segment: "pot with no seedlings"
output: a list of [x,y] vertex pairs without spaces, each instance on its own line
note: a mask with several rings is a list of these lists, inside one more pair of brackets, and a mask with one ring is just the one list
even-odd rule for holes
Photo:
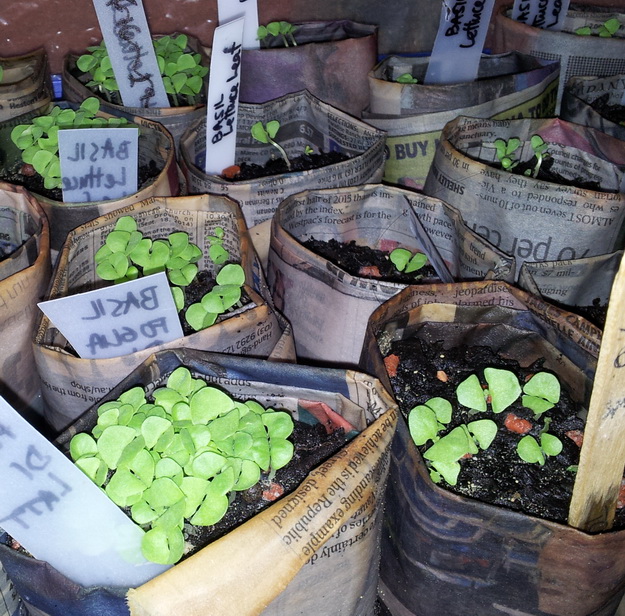
[[[299,22],[291,24],[284,22],[273,22],[264,27],[264,36],[260,42],[260,49],[243,51],[241,59],[241,71],[240,100],[249,103],[261,103],[306,89],[323,101],[358,118],[367,105],[369,98],[366,75],[376,62],[377,54],[377,26],[359,23],[348,20]],[[289,35],[272,34],[268,30],[283,24],[289,28]]]
[[[363,358],[393,391],[407,420],[399,423],[388,487],[386,526],[383,536],[381,571],[381,596],[392,614],[436,615],[444,609],[458,615],[492,615],[516,611],[537,616],[613,615],[624,591],[625,571],[621,557],[625,535],[622,530],[593,535],[565,525],[575,472],[570,455],[577,456],[584,421],[575,415],[565,421],[559,416],[567,395],[581,412],[587,407],[599,344],[596,332],[584,320],[504,283],[479,282],[431,287],[426,298],[423,289],[409,288],[387,302],[371,317]],[[514,393],[507,399],[492,375],[517,371],[519,365],[536,377],[559,381],[560,397],[551,397],[547,388],[530,392],[532,379],[516,381]],[[451,433],[471,449],[464,456],[461,445],[447,462],[439,456],[444,437],[433,442],[418,432],[426,425],[452,427],[448,419],[464,411],[466,419],[456,419]],[[538,503],[548,491],[542,486],[535,488],[562,463],[563,467],[548,507],[559,501],[560,515]],[[486,399],[480,383],[482,412],[475,410],[475,401],[466,397],[468,378],[484,382],[491,394]],[[507,462],[500,472],[465,483],[471,471],[485,466],[490,459]],[[496,419],[495,439],[488,443],[477,424]],[[410,387],[404,369],[424,377],[423,387]],[[476,486],[488,488],[490,497],[468,495]],[[530,440],[536,457],[528,456],[524,448]],[[420,295],[428,304],[414,307]],[[514,412],[504,407],[512,399]],[[513,480],[506,489],[505,476]]]
[[[56,430],[63,429],[100,398],[155,350],[182,346],[219,352],[289,359],[293,357],[290,327],[273,308],[258,259],[252,245],[239,207],[229,199],[214,194],[188,197],[154,198],[133,204],[87,223],[71,232],[63,247],[47,298],[52,299],[113,285],[113,281],[156,271],[166,271],[182,324],[183,337],[146,348],[140,348],[118,356],[104,356],[102,351],[114,349],[118,341],[116,332],[123,324],[111,325],[105,336],[98,336],[81,358],[65,337],[46,316],[40,316],[34,340],[35,357],[42,382],[46,417]],[[137,237],[142,236],[140,246],[126,256],[127,244],[116,244],[120,236]],[[178,241],[181,237],[190,252],[187,263],[173,265],[179,252]],[[221,281],[220,272],[238,267],[234,282]],[[214,298],[213,287],[221,291],[225,285],[228,296]],[[157,328],[146,344],[158,341],[162,333]],[[122,252],[125,271],[118,269],[118,249]],[[120,224],[132,222],[137,228],[135,232]]]
[[[377,592],[378,553],[383,491],[396,419],[396,406],[375,378],[355,372],[281,364],[254,359],[180,349],[157,353],[136,369],[105,398],[82,417],[56,441],[66,451],[70,449],[87,469],[88,448],[69,440],[77,433],[89,440],[84,430],[104,433],[105,422],[121,434],[137,423],[130,416],[128,426],[110,424],[119,397],[135,406],[145,398],[149,400],[140,413],[150,410],[150,424],[170,424],[171,439],[156,438],[171,455],[167,463],[160,463],[158,474],[145,473],[145,465],[131,464],[138,478],[151,484],[165,478],[160,471],[175,462],[193,473],[199,472],[207,478],[192,481],[181,479],[181,490],[170,486],[169,494],[185,494],[189,485],[214,489],[225,478],[215,464],[212,472],[206,464],[230,439],[214,422],[210,432],[217,437],[214,444],[191,453],[191,441],[210,437],[198,413],[209,416],[218,407],[205,401],[231,399],[231,409],[214,417],[225,428],[223,418],[238,416],[236,456],[231,451],[223,465],[224,475],[233,475],[232,465],[239,470],[252,464],[237,464],[233,459],[244,454],[242,443],[245,431],[266,432],[262,424],[273,425],[281,432],[269,437],[270,453],[276,437],[276,454],[291,437],[275,421],[261,420],[266,415],[290,415],[300,433],[316,432],[324,444],[306,453],[294,446],[299,458],[308,457],[313,468],[297,476],[279,501],[275,485],[268,490],[262,484],[283,481],[297,464],[295,458],[269,477],[265,471],[260,472],[261,484],[234,492],[230,507],[224,491],[213,501],[227,507],[226,518],[248,501],[262,501],[263,509],[234,529],[224,526],[218,539],[136,589],[100,586],[85,588],[72,582],[51,566],[0,544],[0,557],[20,594],[39,612],[50,616],[94,614],[158,616],[172,613],[229,615],[282,614],[304,609],[308,613],[373,616]],[[205,515],[214,502],[199,505],[197,520],[184,524],[184,551],[203,521],[209,523],[202,532],[209,536],[218,526]],[[187,420],[164,399],[172,392],[179,392],[185,381],[194,386],[185,390],[195,419]],[[143,443],[151,447],[157,433],[144,431]],[[130,459],[136,437],[132,435],[125,458]],[[261,437],[256,437],[253,450],[260,453]],[[159,495],[142,491],[150,501]],[[157,409],[162,402],[171,412]]]
[[205,112],[205,103],[209,58],[205,50],[194,37],[180,34],[155,37],[153,41],[166,92],[171,106],[166,108],[160,107],[130,107],[123,105],[104,43],[90,47],[81,55],[70,54],[65,58],[62,80],[65,98],[69,101],[79,103],[90,96],[97,96],[101,102],[101,111],[124,118],[141,125],[141,117],[163,125],[172,136],[176,144],[185,130]]
[[[92,97],[77,105],[61,103],[52,105],[36,115],[29,114],[0,126],[0,131],[10,128],[11,137],[3,143],[4,161],[0,174],[0,178],[25,186],[36,195],[50,222],[51,238],[51,249],[56,256],[68,233],[74,228],[99,216],[148,197],[176,195],[180,191],[173,138],[162,125],[145,119],[138,129],[138,188],[136,192],[123,197],[99,201],[63,202],[61,173],[58,155],[58,129],[62,126],[66,128],[91,128],[99,125],[137,127],[124,119],[100,112],[98,99]],[[105,181],[94,175],[85,179],[85,195],[89,200],[89,187]]]

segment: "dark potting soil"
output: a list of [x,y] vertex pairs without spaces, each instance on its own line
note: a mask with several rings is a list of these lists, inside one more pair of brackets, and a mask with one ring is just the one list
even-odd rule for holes
[[339,429],[329,434],[320,423],[310,424],[295,420],[293,433],[289,438],[294,445],[294,455],[290,463],[276,472],[274,478],[263,474],[259,483],[244,491],[232,492],[230,505],[226,514],[218,523],[212,526],[192,526],[186,523],[184,530],[186,540],[193,545],[193,550],[186,554],[184,558],[234,529],[270,505],[279,498],[295,490],[302,482],[310,471],[339,451],[349,439],[343,430]]
[[300,242],[309,250],[327,259],[353,276],[381,279],[386,281],[407,284],[414,284],[426,280],[438,279],[435,269],[429,262],[422,268],[417,271],[406,274],[397,270],[395,266],[390,260],[388,252],[372,248],[368,246],[356,244],[355,240],[345,243],[332,238],[326,241],[312,238]]
[[[337,151],[327,152],[320,151],[319,153],[305,154],[290,159],[291,169],[288,168],[285,160],[280,156],[270,158],[264,165],[260,165],[253,163],[243,162],[233,167],[227,168],[233,172],[224,174],[224,179],[231,181],[235,181],[248,180],[263,177],[300,171],[304,171],[319,168],[344,161],[349,159],[348,155]],[[238,172],[234,171],[238,168]]]
[[[1,180],[22,186],[31,192],[41,195],[52,200],[63,202],[62,191],[60,188],[50,189],[44,188],[44,180],[42,176],[34,171],[31,165],[20,165],[10,170],[3,170],[0,176]],[[150,160],[148,164],[139,166],[138,173],[138,190],[140,190],[145,186],[156,179],[161,171],[154,160]]]
[[[480,419],[491,419],[498,424],[497,435],[488,449],[472,456],[460,460],[461,469],[456,486],[450,486],[443,479],[439,485],[453,492],[485,502],[523,512],[537,517],[562,523],[566,521],[576,473],[568,469],[578,464],[580,448],[573,439],[583,438],[584,421],[577,416],[580,408],[562,387],[560,403],[536,420],[532,411],[517,402],[498,414],[490,412],[471,414],[467,408],[455,404],[452,422],[440,433],[441,437],[460,424]],[[525,369],[515,361],[501,357],[486,346],[444,349],[441,341],[432,345],[414,338],[393,342],[385,360],[387,366],[396,364],[396,358],[387,359],[395,354],[399,359],[395,376],[393,367],[389,372],[393,391],[401,411],[406,418],[411,409],[433,397],[442,397],[453,402],[457,385],[472,374],[477,374],[484,387],[483,368],[490,367],[506,369],[515,373],[522,385],[532,374],[542,370],[541,360]],[[523,435],[511,431],[503,425],[509,413],[533,424],[529,434],[539,439],[546,415],[552,419],[548,432],[558,437],[563,445],[562,453],[553,457],[547,457],[544,465],[524,462],[517,454],[516,447]],[[625,527],[625,507],[617,509],[614,529]],[[423,453],[431,443],[418,448]]]
[[608,304],[602,304],[600,298],[595,298],[591,305],[579,306],[572,306],[560,303],[550,298],[549,302],[568,311],[579,315],[601,329],[604,329],[607,312]]
[[625,106],[618,104],[609,104],[609,93],[605,93],[593,101],[592,101],[591,106],[603,117],[615,123],[625,125]]

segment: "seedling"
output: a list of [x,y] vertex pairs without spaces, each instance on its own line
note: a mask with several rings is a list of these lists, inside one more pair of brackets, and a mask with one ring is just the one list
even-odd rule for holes
[[[165,36],[153,40],[154,47],[159,68],[165,89],[173,106],[194,105],[202,101],[205,78],[209,69],[201,64],[202,56],[198,53],[189,53],[188,48],[188,36],[181,34],[175,37]],[[99,45],[86,48],[89,53],[81,55],[76,62],[78,69],[92,77],[85,85],[104,98],[114,103],[122,103],[117,94],[119,89],[105,44],[103,42]]]
[[512,155],[517,151],[521,144],[520,138],[511,138],[507,140],[498,137],[492,144],[488,143],[483,144],[486,147],[495,147],[497,157],[503,169],[510,170],[517,166],[521,162]]
[[288,439],[293,430],[293,421],[289,413],[264,407],[254,400],[243,402],[233,399],[225,392],[192,375],[186,367],[179,367],[170,374],[165,385],[153,391],[153,400],[149,402],[143,387],[135,387],[125,392],[116,400],[102,404],[98,409],[98,421],[90,433],[79,433],[70,441],[70,454],[75,463],[119,506],[127,510],[134,521],[147,531],[142,539],[142,551],[147,560],[163,564],[174,564],[182,557],[185,543],[183,532],[185,523],[202,526],[214,525],[226,514],[233,492],[246,490],[258,483],[263,474],[270,475],[290,462],[294,451],[293,445]]
[[424,267],[428,261],[427,255],[421,252],[411,253],[409,250],[401,248],[396,248],[389,254],[389,258],[399,272],[409,273],[416,272]]
[[[104,245],[95,253],[96,273],[103,279],[118,283],[159,272],[166,272],[178,312],[183,309],[185,301],[184,289],[194,281],[198,272],[197,262],[201,259],[202,253],[199,247],[189,241],[188,234],[184,232],[173,232],[165,239],[151,240],[138,231],[136,222],[131,216],[124,216],[118,220],[113,230],[107,235]],[[196,332],[215,323],[219,317],[241,299],[241,289],[245,281],[245,272],[239,264],[225,264],[230,255],[223,247],[224,229],[216,227],[213,236],[209,236],[209,256],[216,265],[223,265],[217,275],[216,280],[217,284],[197,303],[191,305],[184,314],[187,322]]]
[[82,128],[115,127],[129,124],[125,118],[112,117],[108,118],[96,117],[100,104],[97,98],[91,97],[84,100],[78,110],[64,109],[54,105],[48,114],[33,118],[29,124],[22,124],[14,127],[11,133],[11,140],[22,152],[22,162],[31,165],[44,179],[44,187],[49,190],[62,187],[62,181],[59,156],[58,133],[60,129],[71,128],[75,129]]
[[411,73],[404,73],[400,75],[394,80],[398,83],[405,84],[414,84],[418,83],[418,79],[412,76]]
[[289,40],[292,46],[298,46],[294,36],[297,29],[295,26],[285,21],[274,21],[276,22],[271,22],[266,25],[261,25],[257,30],[257,39],[266,46],[268,46],[269,38],[272,37],[281,37],[285,47],[289,47]]
[[408,424],[410,433],[413,440],[417,446],[425,445],[428,440],[435,442],[439,439],[438,433],[446,428],[444,427],[451,421],[452,413],[452,405],[448,400],[438,397],[429,399],[424,405],[419,405],[410,410],[408,417]]
[[541,166],[545,158],[550,156],[549,152],[547,151],[548,145],[539,135],[533,135],[530,140],[530,143],[536,157],[537,161],[533,171],[529,170],[529,169],[525,171],[525,175],[530,175],[534,178],[537,178]]
[[585,36],[589,36],[594,35],[605,38],[609,38],[613,37],[622,25],[617,18],[612,18],[605,21],[604,23],[594,27],[586,26],[578,28],[574,31],[575,34]]
[[314,149],[309,145],[306,145],[304,149],[304,154],[307,156],[309,156],[314,153]]
[[547,431],[551,422],[551,418],[545,418],[545,424],[543,429],[540,434],[540,442],[530,435],[524,436],[519,442],[517,446],[517,452],[520,458],[529,463],[537,463],[542,467],[545,463],[545,456],[556,456],[562,451],[563,445],[559,438],[554,435],[548,433]]
[[253,138],[261,143],[270,144],[277,148],[285,162],[289,171],[291,170],[291,163],[285,151],[274,139],[280,128],[280,123],[276,120],[271,120],[264,125],[261,121],[256,122],[251,128],[251,133]]

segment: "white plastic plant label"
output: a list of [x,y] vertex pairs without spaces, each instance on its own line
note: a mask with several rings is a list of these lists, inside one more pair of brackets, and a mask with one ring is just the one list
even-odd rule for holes
[[426,84],[445,84],[469,82],[476,79],[480,60],[495,0],[443,0],[438,30],[424,80]]
[[244,49],[257,49],[261,46],[257,36],[257,32],[259,25],[257,0],[218,0],[218,12],[219,24],[223,25],[235,19],[243,17],[245,21],[243,31],[242,45]]
[[210,66],[207,102],[206,143],[205,173],[218,175],[226,168],[234,164],[236,144],[242,43],[244,19],[239,18],[215,29]]
[[75,203],[116,199],[136,193],[138,189],[138,128],[108,128],[66,129],[58,131],[59,148],[62,182],[63,201]]
[[84,586],[138,586],[169,568],[146,561],[141,552],[142,529],[133,522],[77,467],[15,411],[4,399],[0,398],[0,517],[0,526],[22,545],[37,559],[45,560],[70,579]]
[[118,357],[174,340],[183,336],[183,332],[166,274],[162,272],[146,277],[66,297],[40,302],[39,307],[72,345],[80,357],[91,359]]
[[93,0],[99,24],[124,105],[131,107],[159,107],[166,108],[170,106],[158,65],[142,1],[138,0]]
[[570,4],[570,0],[515,0],[513,7],[511,16],[513,20],[535,27],[557,31],[561,30],[566,15]]

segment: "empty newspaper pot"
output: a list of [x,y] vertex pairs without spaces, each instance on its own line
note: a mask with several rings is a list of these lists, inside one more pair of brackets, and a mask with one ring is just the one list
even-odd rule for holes
[[51,83],[46,54],[42,49],[27,55],[8,58],[0,58],[0,65],[3,70],[2,78],[0,82],[0,122],[4,122],[17,116],[36,111],[47,106],[52,99]]
[[377,26],[358,23],[346,20],[293,23],[296,46],[285,47],[281,37],[269,37],[268,43],[261,42],[262,49],[250,49],[242,51],[241,66],[240,100],[249,103],[261,103],[306,89],[323,101],[358,118],[368,103],[369,93],[366,78],[367,74],[377,61]]
[[0,183],[0,245],[2,257],[0,264],[0,388],[0,393],[17,411],[27,409],[39,393],[39,379],[33,355],[32,334],[37,316],[36,303],[41,300],[49,283],[51,270],[49,244],[50,240],[48,222],[35,197],[19,186],[4,183]]
[[[182,347],[287,360],[294,359],[289,325],[273,308],[263,274],[238,205],[225,197],[214,195],[199,195],[190,197],[152,198],[125,207],[81,226],[70,233],[61,252],[47,299],[62,297],[109,285],[97,275],[94,255],[121,216],[132,216],[143,235],[152,239],[163,238],[176,231],[185,231],[189,237],[202,251],[203,255],[197,264],[200,272],[207,271],[213,278],[222,266],[213,263],[209,256],[210,236],[218,226],[224,230],[223,242],[229,254],[229,261],[241,264],[245,273],[244,293],[251,299],[248,303],[238,303],[211,326],[166,343],[117,357],[105,358],[79,357],[62,334],[47,317],[39,315],[34,340],[34,353],[42,383],[45,417],[56,430],[65,428],[151,354],[160,349]],[[111,329],[105,338],[106,342],[115,342],[114,333]]]
[[[311,190],[287,197],[280,205],[272,221],[268,271],[268,279],[276,307],[286,315],[292,325],[298,359],[354,366],[358,365],[368,318],[375,308],[409,284],[419,285],[434,281],[450,282],[455,279],[482,278],[489,274],[500,279],[513,274],[514,264],[466,226],[455,209],[440,201],[406,190],[378,185],[338,188]],[[345,244],[351,243],[380,252],[382,258],[398,248],[426,254],[435,274],[404,276],[400,281],[382,277],[370,267],[360,271],[351,271],[307,247],[305,242],[312,239],[322,241],[332,240]],[[390,272],[398,278],[401,271]]]
[[625,16],[618,9],[612,8],[571,4],[564,19],[561,31],[531,26],[511,18],[511,5],[503,6],[493,19],[492,50],[494,54],[514,50],[539,57],[559,60],[561,65],[561,77],[557,95],[556,114],[559,114],[564,87],[571,77],[581,75],[591,75],[602,77],[625,72],[625,31],[622,27],[610,38],[577,35],[574,31],[581,27],[588,26],[595,29],[608,19],[616,17],[621,23],[625,23]]
[[591,127],[611,135],[621,140],[625,140],[625,126],[619,121],[610,118],[605,107],[610,105],[623,106],[623,97],[625,93],[625,73],[606,77],[592,77],[586,76],[572,77],[565,86],[562,100],[561,117],[565,120]]
[[[514,51],[498,55],[482,55],[477,79],[471,82],[441,85],[423,83],[429,61],[428,57],[407,57],[391,56],[383,60],[369,73],[370,105],[363,113],[363,118],[369,123],[387,132],[388,157],[385,165],[384,181],[418,189],[422,188],[431,164],[441,132],[445,125],[459,115],[500,119],[526,117],[546,117],[554,115],[560,63],[541,59]],[[396,78],[407,74],[416,79],[417,83],[398,83]]]
[[347,155],[348,159],[322,167],[303,171],[295,171],[247,180],[229,181],[218,175],[205,174],[204,167],[206,144],[206,118],[196,124],[182,137],[180,165],[187,180],[189,193],[216,193],[225,195],[237,201],[242,209],[249,229],[270,219],[281,201],[291,194],[321,186],[328,187],[352,186],[381,180],[384,163],[384,133],[303,91],[260,104],[241,104],[238,109],[236,163],[245,162],[263,165],[277,153],[274,147],[254,140],[250,132],[252,125],[258,121],[276,120],[281,124],[276,138],[291,159],[303,154],[307,145],[316,152],[337,152]]
[[[161,124],[142,118],[139,131],[138,162],[140,179],[143,171],[146,177],[134,194],[119,198],[101,201],[67,202],[50,198],[33,191],[49,219],[51,238],[51,249],[56,257],[70,231],[75,228],[97,217],[149,197],[178,195],[180,189],[173,137]],[[22,165],[22,153],[8,137],[3,144],[6,155],[0,173],[0,179],[8,174],[18,173]],[[31,122],[33,115],[28,115],[0,125],[0,135],[7,128],[7,138],[10,133],[8,127]],[[41,109],[38,115],[48,113],[48,109]],[[99,113],[107,118],[112,114]],[[63,107],[66,102],[58,105]]]
[[[622,225],[625,220],[625,143],[600,131],[555,118],[507,120],[478,119],[461,116],[446,125],[424,187],[424,193],[439,198],[456,207],[469,227],[516,260],[517,277],[523,262],[575,260],[610,253],[623,247]],[[502,168],[494,142],[497,138],[509,143],[518,138],[519,148],[511,155],[515,162],[509,171]],[[533,137],[541,138],[547,154],[540,153],[541,158],[536,158]],[[531,165],[529,176],[519,172],[524,165]],[[543,165],[548,173],[542,177]]]
[[[614,614],[625,589],[624,530],[592,535],[567,526],[453,493],[435,485],[401,417],[393,446],[382,547],[380,596],[393,615],[437,616],[444,612],[460,616],[490,616],[519,613],[535,616],[608,616]],[[415,300],[422,298],[425,290],[411,286],[381,306],[370,318],[366,348],[362,351],[369,371],[387,382],[388,377],[381,361],[391,341],[418,338],[442,342],[445,348],[466,344],[470,346],[485,345],[525,366],[540,358],[546,358],[545,367],[555,372],[574,399],[588,403],[599,344],[595,329],[586,327],[584,320],[499,281],[432,286],[427,301],[441,302],[415,307]]]
[[[199,100],[196,104],[179,106],[164,107],[129,107],[122,104],[117,104],[109,101],[98,93],[91,90],[86,84],[91,78],[90,74],[80,71],[76,65],[78,55],[69,54],[65,59],[62,75],[62,83],[64,98],[69,101],[79,103],[91,96],[97,96],[101,102],[100,107],[102,111],[112,115],[125,117],[130,121],[141,126],[143,118],[156,122],[164,126],[171,135],[177,145],[181,136],[191,124],[206,113],[205,104],[206,82],[198,95]],[[210,60],[204,47],[194,37],[188,36],[188,48],[190,52],[198,53],[202,56],[201,65],[209,67]]]
[[[162,385],[176,367],[186,366],[194,376],[202,378],[240,400],[257,399],[262,405],[289,411],[297,418],[311,422],[313,416],[329,428],[340,424],[346,429],[355,428],[359,433],[331,457],[312,470],[295,489],[227,534],[138,588],[82,587],[72,582],[48,564],[11,549],[0,539],[0,559],[28,608],[44,616],[129,616],[161,616],[179,613],[188,616],[277,615],[298,613],[374,616],[377,593],[380,529],[391,442],[397,420],[396,407],[377,379],[357,372],[270,362],[264,360],[183,349],[163,351],[148,358],[101,401],[113,400],[132,386],[141,385],[149,390]],[[56,441],[66,452],[71,436],[94,425],[97,418],[97,406],[88,411]]]

